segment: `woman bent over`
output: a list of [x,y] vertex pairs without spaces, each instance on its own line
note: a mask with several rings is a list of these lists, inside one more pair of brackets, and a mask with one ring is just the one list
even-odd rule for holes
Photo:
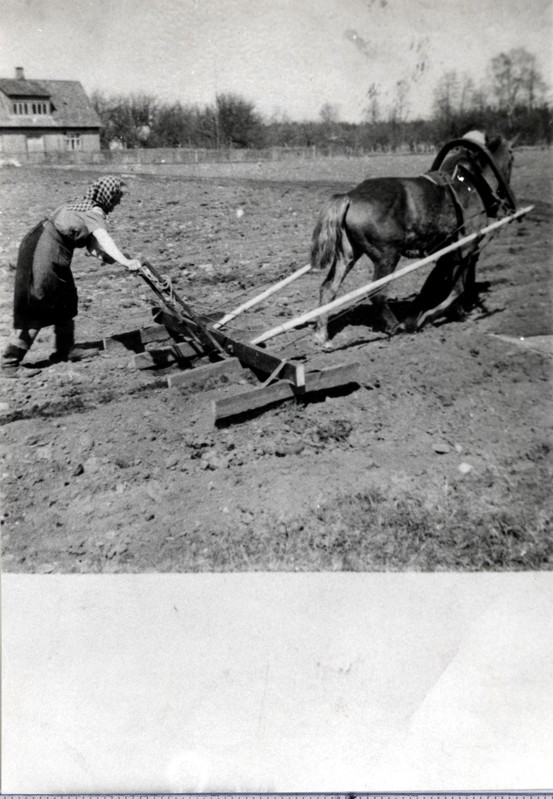
[[19,366],[41,328],[54,325],[55,351],[50,358],[54,362],[71,359],[74,344],[74,319],[78,311],[78,297],[71,269],[74,249],[86,247],[91,254],[117,262],[133,271],[140,269],[140,261],[129,259],[120,251],[107,231],[106,218],[121,201],[126,186],[119,177],[107,176],[97,180],[88,188],[83,198],[66,202],[27,233],[20,244],[16,268],[14,296],[14,331],[1,357],[1,371],[6,376],[17,376]]

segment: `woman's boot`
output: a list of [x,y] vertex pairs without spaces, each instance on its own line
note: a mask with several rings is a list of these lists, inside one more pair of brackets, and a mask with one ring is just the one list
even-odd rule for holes
[[1,374],[5,377],[17,377],[19,371],[19,367],[21,362],[27,353],[27,349],[18,346],[9,342],[1,356],[0,363]]

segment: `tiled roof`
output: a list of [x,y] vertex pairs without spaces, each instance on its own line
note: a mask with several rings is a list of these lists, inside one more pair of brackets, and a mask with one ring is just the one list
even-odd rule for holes
[[25,97],[29,96],[40,97],[48,97],[49,93],[42,84],[35,81],[30,81],[23,79],[0,79],[0,91],[11,97]]
[[[59,81],[43,80],[39,82],[33,81],[6,79],[0,79],[0,127],[17,128],[25,127],[29,128],[88,127],[101,128],[101,121],[80,83],[76,81]],[[29,93],[25,96],[49,97],[54,109],[50,115],[16,115],[11,113],[11,101],[7,100],[10,93],[5,90],[6,85],[10,88],[15,84],[24,84],[28,86],[39,88],[40,94]]]

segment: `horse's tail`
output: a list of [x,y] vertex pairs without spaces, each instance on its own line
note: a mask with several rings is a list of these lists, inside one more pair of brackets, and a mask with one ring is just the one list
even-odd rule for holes
[[313,269],[328,270],[334,265],[342,247],[341,235],[343,230],[345,217],[351,201],[347,194],[335,194],[320,213],[313,232],[311,247],[311,265]]

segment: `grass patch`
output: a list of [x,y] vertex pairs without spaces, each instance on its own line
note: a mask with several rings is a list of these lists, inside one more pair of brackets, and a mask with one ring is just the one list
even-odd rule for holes
[[377,492],[368,492],[340,499],[335,505],[324,507],[306,519],[301,532],[306,541],[305,554],[313,567],[317,559],[319,568],[351,570],[413,570],[418,571],[459,570],[464,571],[549,569],[553,564],[553,539],[550,515],[543,510],[536,510],[532,513],[489,509],[479,512],[473,497],[466,495],[447,497],[439,507],[430,508],[418,497],[407,494],[398,499],[390,499]]
[[468,484],[445,496],[439,505],[430,506],[426,500],[412,494],[390,497],[374,490],[343,497],[300,518],[289,520],[266,520],[261,524],[208,532],[199,530],[189,544],[177,570],[202,571],[494,571],[550,570],[553,566],[553,529],[547,501],[511,510],[486,507],[475,497],[474,488]]

